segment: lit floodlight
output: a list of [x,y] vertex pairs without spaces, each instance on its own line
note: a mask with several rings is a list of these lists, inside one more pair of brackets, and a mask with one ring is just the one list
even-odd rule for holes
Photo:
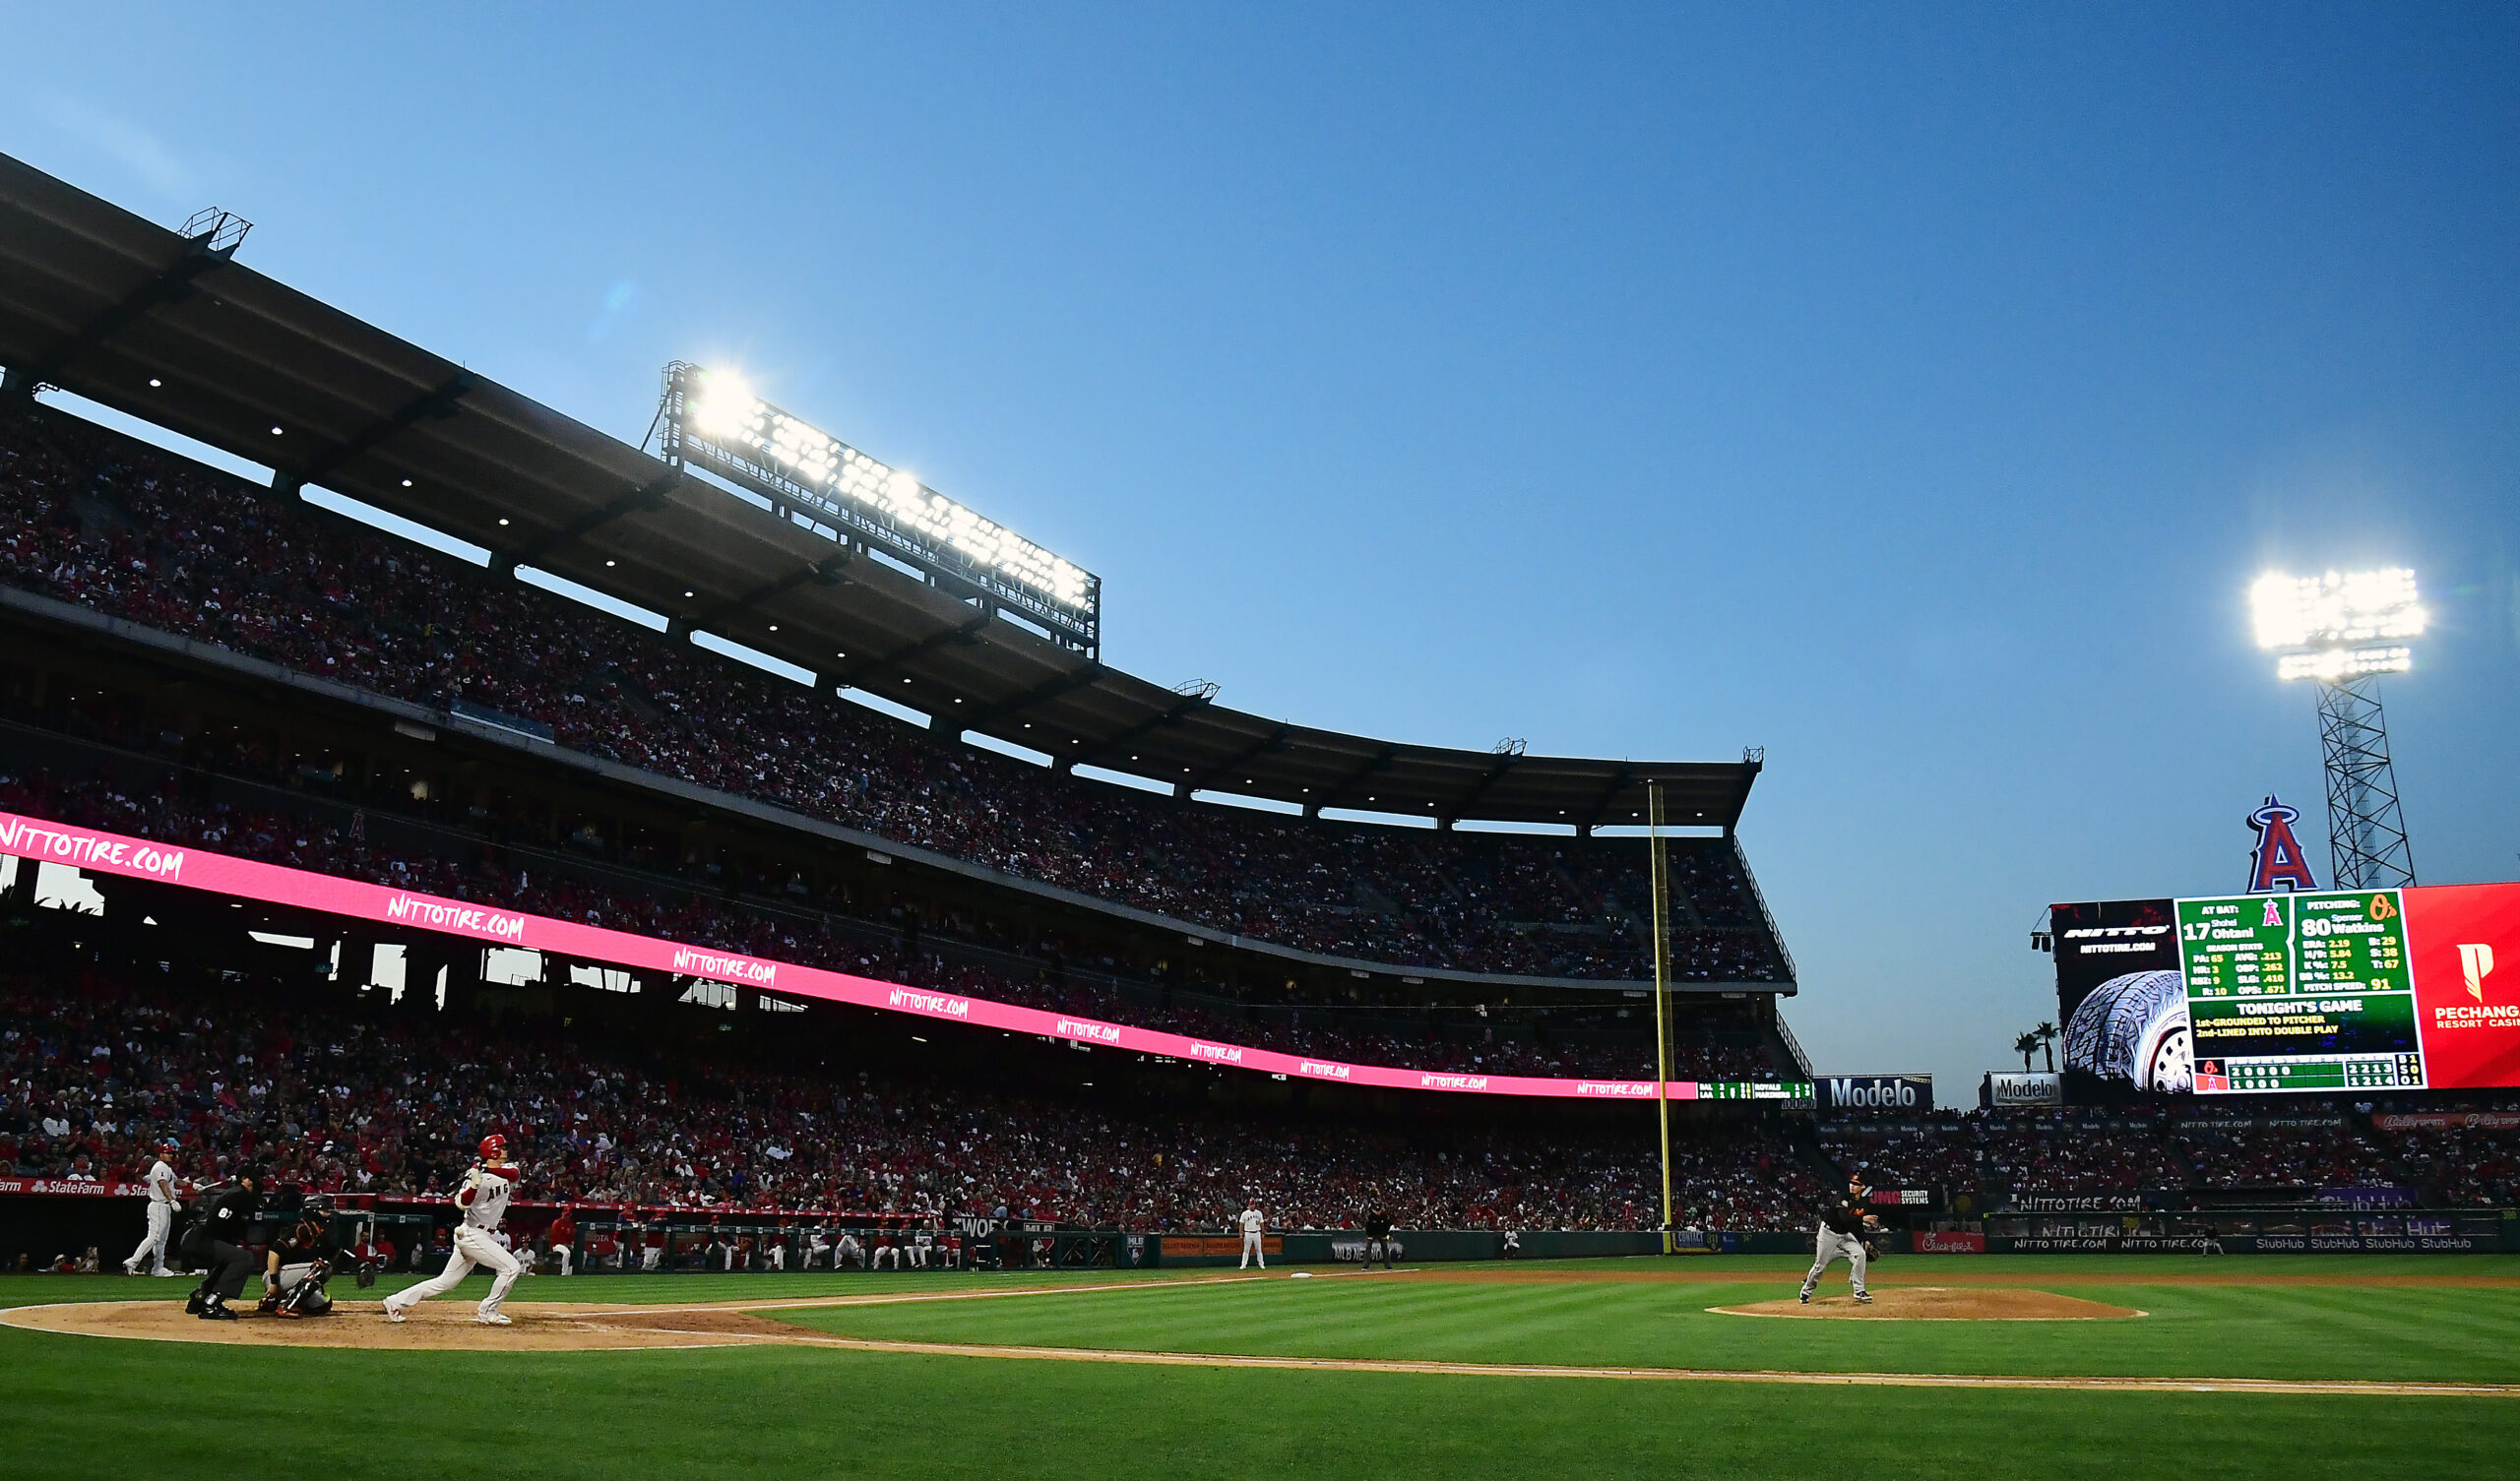
[[1091,624],[1099,620],[1099,584],[1091,574],[923,485],[914,474],[888,465],[758,399],[739,377],[689,366],[673,369],[684,378],[683,419],[689,430],[753,466],[768,469],[791,487],[878,517],[883,524],[932,549],[952,551],[962,559]]
[[729,373],[703,371],[696,375],[697,385],[690,403],[690,416],[696,425],[713,436],[731,439],[750,438],[764,408],[743,379]]
[[2263,576],[2251,587],[2251,603],[2257,642],[2263,649],[2338,648],[2422,636],[2426,621],[2413,572],[2402,567],[2297,578],[2274,574]]
[[2406,647],[2350,648],[2339,648],[2279,656],[2278,673],[2280,680],[2314,679],[2332,681],[2376,674],[2406,672],[2412,669],[2412,649]]

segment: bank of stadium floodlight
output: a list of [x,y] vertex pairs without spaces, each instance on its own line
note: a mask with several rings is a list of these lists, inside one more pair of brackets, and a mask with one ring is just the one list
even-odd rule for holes
[[923,484],[909,471],[891,466],[761,400],[740,377],[677,361],[668,367],[662,414],[667,462],[698,466],[768,498],[781,513],[831,525],[846,538],[854,536],[950,584],[959,581],[977,588],[969,595],[1000,600],[1072,646],[1099,651],[1099,578]]
[[2256,638],[2262,649],[2287,650],[2290,657],[2314,656],[2319,663],[2306,666],[2279,661],[2279,678],[2329,677],[2336,673],[2404,671],[2411,663],[2411,649],[2376,645],[2421,637],[2426,621],[2414,572],[2402,567],[2300,578],[2270,573],[2253,584],[2250,594]]
[[2327,789],[2333,882],[2340,889],[2411,887],[2416,881],[2395,786],[2377,682],[2381,674],[2412,671],[2412,648],[2405,641],[2423,636],[2426,621],[2414,572],[2404,567],[2304,577],[2267,574],[2250,590],[2255,637],[2261,648],[2277,651],[2278,678],[2315,681]]

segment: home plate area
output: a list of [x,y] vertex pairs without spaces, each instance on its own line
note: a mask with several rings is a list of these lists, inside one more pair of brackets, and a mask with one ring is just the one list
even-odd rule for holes
[[1706,1310],[1725,1315],[1773,1318],[1918,1321],[2075,1321],[2134,1319],[2148,1315],[2140,1310],[2034,1289],[1991,1287],[1892,1286],[1875,1289],[1871,1304],[1858,1303],[1849,1294],[1816,1296],[1807,1304],[1792,1299],[1711,1307]]
[[297,1321],[252,1315],[235,1322],[207,1323],[186,1315],[179,1300],[71,1304],[19,1308],[0,1314],[0,1323],[27,1328],[95,1336],[174,1341],[398,1350],[467,1350],[558,1351],[736,1345],[792,1336],[795,1329],[735,1311],[704,1309],[608,1311],[602,1307],[562,1303],[509,1302],[510,1327],[485,1327],[475,1322],[473,1301],[431,1303],[414,1308],[403,1324],[386,1323],[374,1304],[344,1302],[334,1316]]

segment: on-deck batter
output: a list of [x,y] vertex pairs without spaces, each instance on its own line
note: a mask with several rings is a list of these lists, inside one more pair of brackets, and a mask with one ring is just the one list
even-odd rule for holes
[[172,1219],[177,1203],[174,1173],[165,1157],[176,1149],[174,1142],[167,1141],[158,1143],[158,1154],[150,1167],[146,1176],[148,1202],[146,1209],[146,1235],[141,1244],[122,1265],[127,1274],[138,1275],[143,1259],[151,1260],[150,1275],[171,1276],[177,1273],[166,1265]]

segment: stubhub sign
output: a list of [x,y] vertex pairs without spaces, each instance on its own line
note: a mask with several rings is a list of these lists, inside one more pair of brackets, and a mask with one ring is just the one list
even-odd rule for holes
[[1821,1077],[1816,1081],[1818,1107],[1823,1110],[1930,1111],[1933,1107],[1932,1080],[1930,1075],[1857,1075]]

